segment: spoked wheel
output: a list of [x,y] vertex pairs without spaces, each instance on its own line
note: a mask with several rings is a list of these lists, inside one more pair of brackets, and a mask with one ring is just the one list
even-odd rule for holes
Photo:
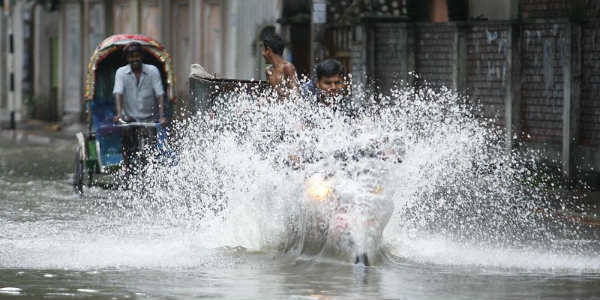
[[80,194],[83,194],[84,169],[84,163],[80,155],[80,149],[78,148],[76,152],[76,154],[74,164],[74,168],[73,185],[74,191]]

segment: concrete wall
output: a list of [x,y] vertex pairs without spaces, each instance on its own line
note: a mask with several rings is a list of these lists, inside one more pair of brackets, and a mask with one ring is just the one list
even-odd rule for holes
[[57,11],[49,12],[40,5],[36,5],[33,9],[34,19],[33,46],[33,93],[36,106],[34,118],[49,120],[55,120],[58,116],[56,97],[52,92],[52,82],[51,78],[52,68],[52,52],[51,47],[52,39],[58,39],[58,25],[56,21],[60,15]]
[[225,27],[227,37],[224,50],[225,56],[224,62],[225,68],[223,74],[225,77],[232,78],[245,79],[260,78],[264,72],[264,65],[260,65],[261,60],[259,33],[267,26],[277,26],[277,20],[280,16],[281,6],[281,0],[229,0],[228,3],[225,21]]

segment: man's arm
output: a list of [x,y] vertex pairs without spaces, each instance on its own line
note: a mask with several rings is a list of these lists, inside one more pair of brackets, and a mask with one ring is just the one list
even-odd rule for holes
[[115,115],[113,119],[113,122],[117,123],[122,116],[122,112],[121,107],[123,99],[123,90],[124,92],[123,80],[121,74],[118,69],[115,75],[115,81],[113,91],[113,93],[115,97]]
[[115,115],[113,119],[113,120],[116,124],[122,116],[121,113],[121,106],[123,95],[121,94],[115,94]]

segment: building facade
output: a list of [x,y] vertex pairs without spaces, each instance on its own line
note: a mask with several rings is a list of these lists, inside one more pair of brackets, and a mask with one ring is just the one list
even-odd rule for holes
[[67,125],[80,120],[84,106],[83,97],[88,61],[96,46],[109,35],[120,33],[140,33],[150,36],[162,43],[172,56],[176,75],[176,93],[184,102],[187,95],[187,80],[191,63],[200,63],[210,72],[222,77],[250,79],[263,77],[264,63],[260,51],[260,33],[267,28],[279,29],[278,20],[281,10],[281,0],[19,0],[3,0],[3,12],[0,22],[0,53],[2,57],[0,64],[0,121],[6,128],[12,119],[18,122],[31,118],[63,122]]
[[410,72],[415,72],[433,86],[446,86],[461,92],[482,105],[485,117],[494,118],[506,131],[506,149],[513,149],[517,146],[542,149],[547,158],[560,164],[565,174],[572,177],[580,173],[596,173],[600,166],[600,119],[599,42],[600,2],[591,0],[439,0],[420,1],[405,0],[345,1],[327,1],[328,13],[331,18],[320,43],[324,45],[324,57],[338,57],[346,63],[355,80],[364,83],[373,82],[384,92],[389,90],[396,80],[407,80]]
[[187,96],[187,78],[190,64],[198,63],[219,77],[246,79],[264,79],[264,61],[260,52],[260,37],[267,32],[279,32],[288,43],[285,55],[301,74],[311,76],[313,65],[324,58],[335,57],[345,64],[355,82],[365,84],[373,82],[383,91],[389,90],[396,80],[408,80],[410,72],[415,72],[434,86],[446,86],[465,93],[483,106],[485,116],[495,118],[498,125],[505,128],[507,150],[519,145],[545,149],[548,157],[560,162],[567,174],[572,175],[578,170],[599,170],[600,163],[600,2],[591,0],[266,0],[4,0],[0,26],[0,122],[37,118],[62,121],[68,123],[78,120],[83,108],[83,89],[88,59],[99,42],[113,33],[144,33],[160,41],[170,52],[175,65],[178,96]]

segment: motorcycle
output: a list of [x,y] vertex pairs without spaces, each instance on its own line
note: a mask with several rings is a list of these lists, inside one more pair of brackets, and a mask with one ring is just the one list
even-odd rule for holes
[[376,263],[382,240],[383,231],[389,220],[393,211],[393,203],[387,200],[380,185],[369,184],[371,178],[363,178],[343,179],[330,174],[316,173],[306,179],[304,200],[301,204],[301,213],[292,217],[289,223],[291,241],[288,244],[288,250],[295,249],[298,255],[334,257],[366,266]]

